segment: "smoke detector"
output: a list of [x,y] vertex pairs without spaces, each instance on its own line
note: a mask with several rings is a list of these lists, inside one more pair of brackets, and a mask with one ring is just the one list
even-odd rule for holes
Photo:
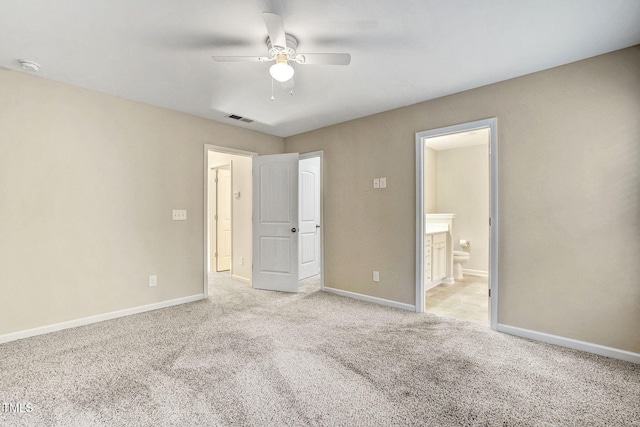
[[19,62],[22,68],[23,69],[30,72],[36,72],[40,69],[40,65],[34,62],[25,60],[21,60],[17,61]]

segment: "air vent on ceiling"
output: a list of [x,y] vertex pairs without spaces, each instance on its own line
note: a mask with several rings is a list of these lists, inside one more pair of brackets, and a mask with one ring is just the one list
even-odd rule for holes
[[240,116],[234,114],[230,114],[226,116],[225,117],[240,121],[247,123],[251,123],[255,120],[250,119]]

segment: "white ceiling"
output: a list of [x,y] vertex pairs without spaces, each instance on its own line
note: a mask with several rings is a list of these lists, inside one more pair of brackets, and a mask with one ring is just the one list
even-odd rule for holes
[[[18,58],[35,61],[42,66],[38,76],[279,136],[284,137],[542,70],[640,43],[640,0],[322,0],[183,0],[0,0],[0,67],[19,70]],[[298,52],[351,52],[351,66],[293,65],[296,70],[294,96],[277,86],[275,101],[271,101],[271,81],[268,71],[269,63],[216,63],[211,55],[266,55],[266,30],[261,14],[264,10],[282,15],[286,31],[299,38]],[[223,117],[231,113],[252,119],[256,122],[247,124]]]

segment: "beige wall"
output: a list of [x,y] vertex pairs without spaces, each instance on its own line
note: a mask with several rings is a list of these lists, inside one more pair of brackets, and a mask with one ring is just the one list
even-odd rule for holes
[[[0,69],[0,238],[0,288],[3,298],[0,314],[0,335],[22,330],[201,293],[203,288],[204,237],[203,168],[204,144],[222,145],[265,154],[283,152],[282,139],[66,85],[16,72]],[[171,221],[171,209],[187,209],[188,221]],[[148,275],[158,275],[158,287],[148,288]]]
[[[467,147],[437,151],[437,203],[440,213],[455,213],[453,240],[455,250],[463,250],[470,253],[470,259],[463,265],[463,269],[468,269],[486,273],[489,268],[489,164],[488,145],[478,145]],[[459,244],[460,239],[470,240],[469,248],[462,249]]]
[[[492,117],[498,117],[499,211],[500,216],[499,257],[499,323],[640,353],[640,296],[638,255],[640,246],[640,45],[635,47],[458,94],[310,132],[284,139],[286,152],[325,150],[325,281],[328,286],[411,304],[415,302],[415,132]],[[370,179],[386,175],[389,188],[374,191]],[[371,282],[372,270],[380,270],[380,283]]]
[[[227,154],[209,151],[209,165],[212,166],[227,162],[232,162],[232,192],[240,192],[240,198],[232,197],[232,273],[235,279],[251,282],[252,266],[252,157]],[[244,264],[240,265],[239,261],[240,257],[244,258]]]

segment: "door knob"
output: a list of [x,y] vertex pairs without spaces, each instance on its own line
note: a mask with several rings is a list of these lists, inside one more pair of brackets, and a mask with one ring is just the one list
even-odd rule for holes
[[290,230],[295,233],[297,230],[295,227]]

